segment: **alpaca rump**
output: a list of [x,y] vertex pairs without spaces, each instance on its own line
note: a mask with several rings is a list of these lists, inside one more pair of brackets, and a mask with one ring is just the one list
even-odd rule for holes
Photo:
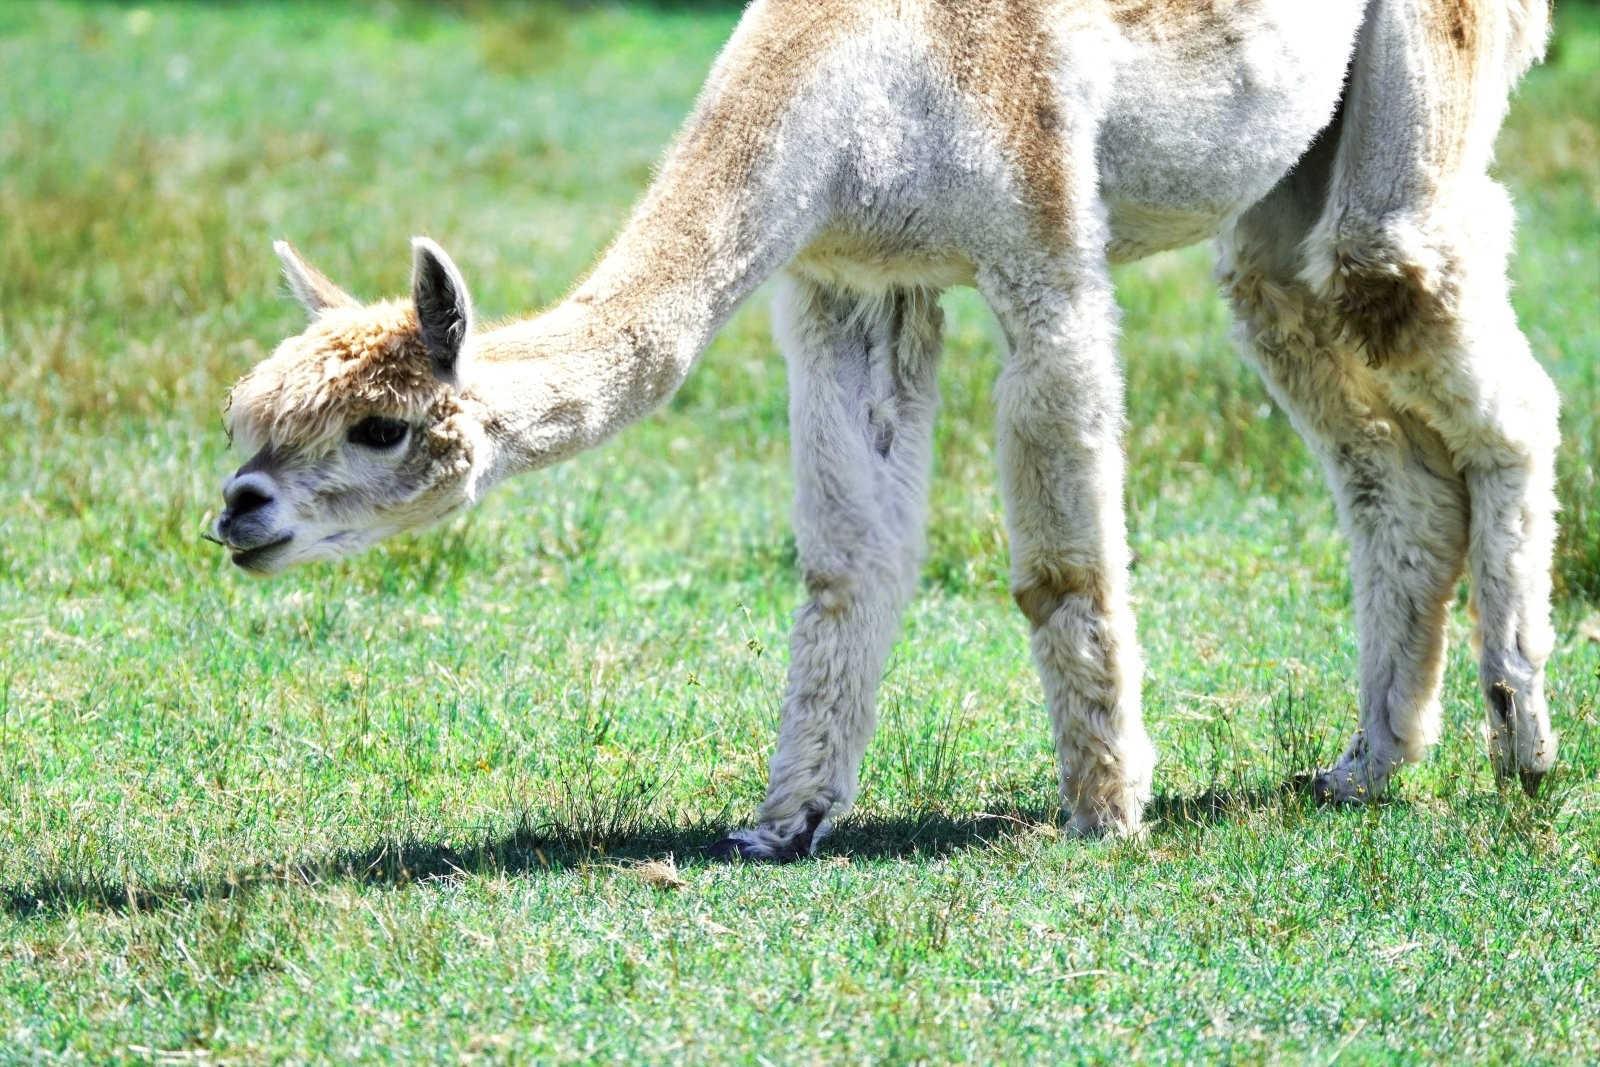
[[1000,476],[1012,549],[1012,591],[1028,625],[1058,758],[1062,805],[1080,834],[1137,832],[1151,792],[1155,755],[1144,726],[1124,508],[1123,392],[1109,264],[1214,237],[1243,352],[1324,465],[1349,542],[1361,656],[1358,729],[1340,761],[1315,779],[1328,800],[1371,800],[1436,739],[1445,614],[1458,576],[1471,576],[1491,755],[1498,773],[1535,789],[1556,751],[1542,684],[1548,655],[1556,396],[1518,329],[1506,293],[1510,205],[1485,172],[1511,85],[1542,48],[1547,16],[1535,0],[1263,0],[1196,5],[1150,0],[995,0],[986,3],[759,0],[748,8],[649,190],[589,276],[553,309],[479,330],[463,273],[433,241],[415,240],[411,299],[361,304],[280,243],[288,283],[313,320],[235,387],[228,416],[237,441],[254,454],[229,481],[214,535],[252,572],[346,554],[466,508],[497,482],[596,446],[670,396],[727,316],[764,280],[780,274],[774,325],[791,381],[796,541],[808,596],[795,618],[781,722],[766,798],[751,824],[719,842],[718,855],[781,860],[808,856],[855,800],[862,757],[876,724],[876,690],[922,558],[941,340],[940,291],[975,285],[994,311],[1008,343],[995,397]]

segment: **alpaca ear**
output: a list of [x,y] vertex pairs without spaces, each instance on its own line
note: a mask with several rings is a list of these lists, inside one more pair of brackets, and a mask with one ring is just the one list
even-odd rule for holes
[[465,283],[459,271],[444,250],[427,237],[414,237],[412,243],[414,256],[413,273],[413,299],[423,342],[440,377],[448,381],[454,380],[461,351],[472,327],[472,308]]
[[328,309],[356,306],[358,302],[303,259],[297,251],[285,240],[274,241],[274,249],[283,266],[285,277],[293,295],[313,317]]

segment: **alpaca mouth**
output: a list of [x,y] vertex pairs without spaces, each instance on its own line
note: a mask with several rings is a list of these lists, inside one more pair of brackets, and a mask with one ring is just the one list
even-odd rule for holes
[[268,561],[293,539],[293,534],[289,533],[271,542],[245,550],[234,552],[231,558],[234,564],[246,570],[259,572],[265,569],[261,564]]

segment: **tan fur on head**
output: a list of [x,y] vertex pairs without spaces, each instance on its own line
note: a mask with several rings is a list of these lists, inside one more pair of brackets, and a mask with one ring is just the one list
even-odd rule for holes
[[482,412],[462,390],[458,371],[470,322],[470,300],[460,273],[435,243],[421,239],[414,243],[413,299],[360,306],[281,242],[277,249],[296,295],[313,315],[311,324],[247,374],[230,393],[227,420],[236,443],[252,454],[224,486],[225,509],[216,519],[213,537],[231,548],[235,564],[254,573],[269,573],[299,562],[349,555],[393,534],[435,523],[473,500],[490,454]]
[[422,416],[450,391],[435,374],[420,335],[415,312],[408,303],[389,301],[368,306],[326,310],[306,331],[281,343],[271,357],[255,367],[231,391],[227,413],[231,432],[258,447],[272,442],[313,450],[332,445],[349,425],[372,413],[407,419]]
[[230,398],[229,423],[237,443],[252,454],[223,489],[228,508],[218,517],[214,536],[234,550],[234,563],[255,573],[269,573],[299,562],[352,554],[390,535],[435,523],[474,500],[477,484],[475,464],[485,455],[482,427],[456,388],[440,379],[409,307],[396,301],[324,312],[304,333],[287,341],[236,386]]

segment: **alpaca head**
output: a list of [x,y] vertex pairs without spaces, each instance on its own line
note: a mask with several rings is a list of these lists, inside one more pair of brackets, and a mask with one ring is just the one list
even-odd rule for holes
[[436,522],[470,502],[487,453],[481,425],[469,412],[458,389],[464,348],[471,333],[471,305],[461,276],[444,251],[428,239],[415,239],[412,299],[361,305],[309,265],[284,241],[275,245],[292,291],[313,318],[309,326],[249,372],[231,391],[226,418],[233,441],[250,457],[223,485],[225,508],[214,525],[213,537],[231,549],[234,563],[255,573],[272,573],[295,563],[352,554],[392,534]]

